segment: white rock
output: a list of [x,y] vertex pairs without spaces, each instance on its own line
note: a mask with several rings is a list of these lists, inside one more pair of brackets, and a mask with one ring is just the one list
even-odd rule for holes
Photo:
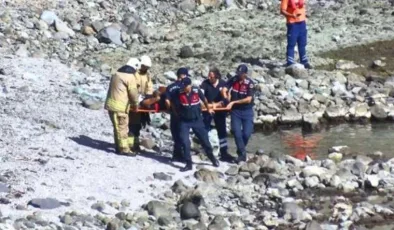
[[48,25],[51,25],[55,23],[56,22],[54,21],[59,19],[56,14],[55,12],[51,11],[49,11],[45,10],[41,15],[41,17],[40,15],[41,20],[45,21]]
[[366,185],[367,185],[374,188],[378,187],[380,179],[377,175],[367,175],[366,182],[365,180]]
[[164,75],[165,78],[171,81],[173,81],[177,80],[177,75],[172,71],[167,71],[169,72],[165,72]]
[[59,19],[58,19],[56,20],[55,21],[55,27],[58,32],[64,32],[68,34],[69,36],[73,37],[75,34],[75,32],[67,26],[67,24]]
[[341,183],[342,182],[340,177],[336,175],[335,175],[331,178],[330,185],[333,187],[338,188]]
[[306,177],[316,176],[320,178],[321,175],[327,173],[328,171],[327,169],[317,166],[307,166],[302,170],[303,177],[308,178]]
[[313,177],[309,177],[305,179],[305,185],[310,188],[316,187],[319,183],[319,178],[316,176],[311,176]]

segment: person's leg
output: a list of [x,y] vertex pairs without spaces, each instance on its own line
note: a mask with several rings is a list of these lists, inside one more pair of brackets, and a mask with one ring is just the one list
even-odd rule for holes
[[240,156],[244,153],[245,149],[245,147],[242,136],[242,119],[238,111],[233,110],[232,112],[231,110],[231,127],[234,137],[237,149],[237,153],[239,157]]
[[136,126],[136,125],[140,125],[140,114],[139,114],[135,112],[130,112],[128,115],[129,122],[128,129],[128,141],[130,148],[134,148],[136,140],[135,142],[135,140],[137,136],[137,133],[138,129]]
[[297,41],[297,29],[294,23],[288,23],[287,26],[287,53],[286,51],[287,59],[287,66],[289,66],[296,63],[294,57],[294,51]]
[[123,154],[131,156],[135,156],[135,153],[131,152],[128,141],[129,123],[129,118],[128,114],[124,113],[117,112],[115,117],[115,121],[117,125],[118,130],[118,134],[119,138],[118,137],[119,146],[121,154]]
[[310,66],[306,52],[307,40],[307,32],[306,23],[304,22],[297,25],[298,26],[299,34],[297,40],[298,47],[300,59],[301,64],[303,64],[306,68]]
[[180,130],[179,128],[180,133],[180,137],[181,145],[183,149],[183,157],[186,161],[186,165],[185,167],[180,170],[182,171],[187,171],[192,170],[192,160],[190,150],[191,152],[191,145],[189,137],[190,124],[187,122],[180,121]]
[[249,110],[251,111],[245,111],[245,113],[242,120],[242,125],[243,129],[242,132],[242,136],[245,146],[245,154],[246,152],[246,147],[251,136],[254,130],[254,123],[253,110]]
[[117,114],[111,111],[108,112],[112,125],[113,125],[114,142],[115,144],[115,149],[116,153],[120,153],[119,142],[119,133],[117,123],[117,122],[115,115]]
[[212,130],[211,129],[212,115],[206,112],[201,113],[203,114],[203,119],[205,127],[207,130],[208,131]]
[[227,133],[226,124],[226,117],[227,113],[219,112],[214,115],[214,119],[216,128],[218,133],[220,148],[220,159],[223,161],[232,161],[233,159],[228,153]]
[[173,155],[172,160],[175,161],[182,161],[183,157],[182,150],[182,144],[180,138],[180,123],[178,119],[173,115],[171,115],[170,120],[170,127],[171,133],[173,140],[174,144],[173,145]]
[[215,167],[218,167],[219,165],[218,161],[216,159],[213,154],[213,149],[211,144],[209,140],[208,132],[205,128],[205,126],[202,120],[199,120],[192,123],[192,129],[194,133],[201,143],[202,146],[207,156],[211,161]]
[[[142,125],[140,124],[131,124],[130,126],[129,124],[130,131],[129,129],[129,134],[131,133],[133,137],[133,142],[131,146],[132,146],[134,150],[139,151],[140,149],[140,145],[139,147],[140,142],[139,138],[140,136],[140,132],[142,128]],[[129,145],[130,143],[130,137],[129,139]]]

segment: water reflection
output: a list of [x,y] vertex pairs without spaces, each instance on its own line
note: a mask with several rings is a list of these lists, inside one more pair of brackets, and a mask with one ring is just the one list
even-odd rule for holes
[[[329,127],[319,133],[309,134],[304,134],[300,128],[289,130],[283,130],[267,135],[260,133],[253,134],[248,148],[249,152],[253,153],[260,149],[264,149],[265,152],[278,152],[295,156],[303,159],[307,155],[318,158],[327,158],[327,151],[330,147],[342,145],[347,145],[353,153],[367,154],[379,151],[383,152],[387,157],[394,157],[394,145],[392,144],[394,140],[394,123],[377,123],[364,125],[356,124],[345,124]],[[230,148],[234,150],[235,146],[233,139],[230,137]]]

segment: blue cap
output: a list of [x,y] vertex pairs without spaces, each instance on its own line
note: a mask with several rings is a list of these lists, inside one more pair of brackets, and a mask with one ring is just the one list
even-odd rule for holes
[[244,64],[242,64],[238,66],[236,72],[238,74],[244,74],[248,73],[248,67]]
[[192,84],[192,82],[190,78],[186,77],[187,78],[183,78],[181,81],[181,83],[182,89],[183,89]]
[[177,75],[179,78],[180,75],[184,75],[189,76],[188,71],[188,69],[186,68],[179,68],[177,71]]

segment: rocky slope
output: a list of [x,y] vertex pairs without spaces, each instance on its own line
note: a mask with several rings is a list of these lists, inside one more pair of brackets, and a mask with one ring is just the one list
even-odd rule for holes
[[[281,154],[258,155],[242,166],[224,165],[217,171],[207,166],[196,155],[196,161],[201,163],[195,173],[178,174],[178,165],[170,165],[166,159],[171,145],[167,114],[155,114],[153,124],[143,132],[143,144],[148,152],[135,158],[120,157],[113,154],[111,124],[102,106],[111,73],[131,56],[149,54],[154,60],[153,71],[156,85],[168,83],[174,77],[172,71],[181,66],[190,66],[195,81],[201,81],[212,64],[219,66],[225,74],[231,73],[240,62],[248,63],[253,71],[251,75],[257,83],[256,108],[256,122],[269,129],[279,124],[303,123],[308,130],[320,129],[320,123],[329,120],[365,121],[371,118],[381,120],[392,118],[394,110],[391,101],[393,79],[379,76],[361,76],[347,71],[355,65],[350,62],[319,58],[319,52],[345,46],[393,38],[394,32],[390,26],[394,19],[390,1],[363,1],[355,3],[344,1],[311,2],[309,13],[309,51],[313,65],[336,64],[336,71],[306,70],[297,66],[286,69],[282,67],[285,45],[285,25],[278,13],[278,1],[203,1],[199,4],[187,1],[11,1],[5,0],[0,11],[0,41],[1,55],[0,70],[0,158],[2,163],[0,170],[0,229],[181,229],[185,227],[193,229],[347,229],[367,223],[385,223],[391,220],[393,213],[391,190],[393,183],[393,161],[380,156],[348,158],[346,148],[330,149],[330,159],[301,161]],[[383,57],[374,63],[383,67]],[[317,198],[309,194],[321,194]]]

